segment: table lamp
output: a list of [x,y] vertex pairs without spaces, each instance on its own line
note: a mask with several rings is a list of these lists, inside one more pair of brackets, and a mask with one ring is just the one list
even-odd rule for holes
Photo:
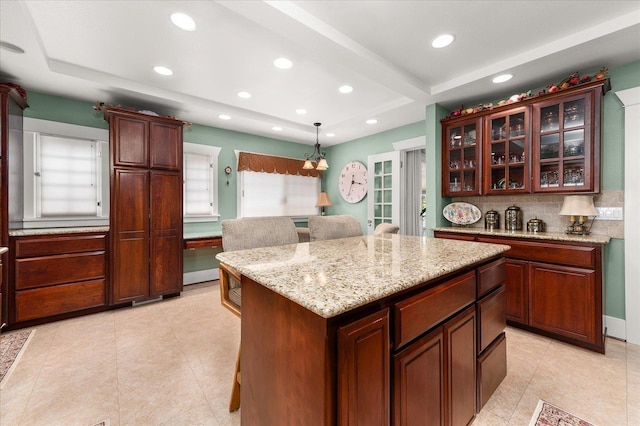
[[[566,216],[570,216],[570,224],[564,233],[576,235],[589,235],[593,221],[598,214],[594,206],[593,200],[593,196],[587,195],[566,195],[564,199],[563,205],[559,214]],[[587,222],[589,216],[594,216],[587,228],[586,222]]]
[[317,200],[316,207],[321,207],[321,215],[324,216],[325,214],[325,207],[329,206],[333,206],[326,192],[320,192]]

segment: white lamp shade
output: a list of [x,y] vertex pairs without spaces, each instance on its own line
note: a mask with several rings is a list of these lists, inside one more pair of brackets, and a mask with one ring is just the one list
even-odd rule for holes
[[316,205],[316,207],[323,207],[332,206],[332,204],[326,192],[320,192],[318,198]]
[[559,214],[566,216],[599,216],[594,206],[593,200],[593,196],[587,195],[567,195],[564,199],[563,205]]
[[327,170],[329,166],[325,158],[320,158],[317,165],[316,170]]
[[302,168],[306,170],[309,170],[314,169],[314,166],[311,160],[307,159],[307,161],[306,159]]

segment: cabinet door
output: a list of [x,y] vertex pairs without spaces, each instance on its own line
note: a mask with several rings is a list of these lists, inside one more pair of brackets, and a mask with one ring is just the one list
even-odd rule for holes
[[132,170],[114,169],[113,174],[113,182],[111,200],[111,217],[112,251],[111,256],[112,272],[112,304],[147,298],[149,291],[149,216],[148,180],[149,172],[145,170]]
[[505,287],[506,285],[507,313],[507,319],[514,322],[522,324],[528,324],[528,262],[526,261],[511,259],[507,259],[505,267],[506,272]]
[[443,133],[443,186],[442,191],[444,196],[457,196],[480,195],[480,158],[482,134],[481,119],[474,119],[444,126]]
[[150,178],[150,282],[150,296],[153,297],[165,294],[176,293],[182,290],[183,267],[182,232],[182,179],[180,173],[150,171]]
[[530,309],[529,322],[530,326],[571,338],[595,344],[600,343],[596,337],[598,333],[596,323],[598,316],[601,322],[601,300],[596,300],[596,275],[594,270],[539,263],[530,263],[530,279],[529,302]]
[[150,167],[155,168],[171,170],[182,170],[182,124],[150,122]]
[[529,166],[530,144],[529,107],[521,107],[490,115],[486,118],[485,127],[485,141],[483,169],[484,176],[483,191],[487,194],[504,194],[530,192],[530,170]]
[[475,416],[476,408],[476,326],[475,305],[460,313],[444,324],[445,354],[445,370],[447,375],[446,398],[445,424],[456,426],[469,424]]
[[389,308],[376,313],[338,329],[338,426],[367,426],[390,425],[390,353]]
[[148,156],[149,127],[148,120],[117,114],[112,114],[110,118],[110,141],[113,167],[123,166],[142,167],[148,167],[149,163]]
[[438,327],[435,331],[421,338],[394,356],[394,390],[393,394],[394,406],[393,425],[398,426],[440,426],[444,425],[444,389],[445,385],[444,368],[444,343],[442,327]]
[[[594,91],[557,98],[533,105],[534,123],[533,156],[533,183],[535,192],[597,192],[599,188],[599,163],[594,161],[596,149],[591,111],[594,100]],[[596,148],[599,152],[599,141]]]

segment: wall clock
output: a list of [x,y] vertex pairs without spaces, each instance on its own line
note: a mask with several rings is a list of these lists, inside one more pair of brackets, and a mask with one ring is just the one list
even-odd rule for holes
[[350,203],[356,203],[362,200],[365,196],[367,192],[367,169],[365,165],[357,161],[352,161],[345,165],[341,172],[338,185],[340,193],[344,200]]

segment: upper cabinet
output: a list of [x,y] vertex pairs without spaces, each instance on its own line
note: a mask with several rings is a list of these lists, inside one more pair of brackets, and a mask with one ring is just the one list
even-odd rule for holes
[[609,79],[604,79],[578,85],[556,92],[528,98],[518,102],[449,119],[442,120],[442,196],[458,196],[533,193],[596,193],[600,191],[600,125],[602,96],[609,87]]
[[533,156],[534,192],[599,192],[600,137],[600,94],[593,90],[533,104],[533,129],[534,133]]
[[490,194],[530,192],[530,171],[528,158],[530,150],[530,116],[528,107],[519,107],[487,116],[485,120],[485,133],[487,137],[484,149],[484,157],[483,162],[486,172],[483,177],[483,194]]
[[482,133],[481,121],[478,117],[444,126],[443,133],[446,147],[443,151],[443,167],[446,177],[443,181],[443,192],[449,192],[458,196],[479,194],[480,188],[480,152]]

